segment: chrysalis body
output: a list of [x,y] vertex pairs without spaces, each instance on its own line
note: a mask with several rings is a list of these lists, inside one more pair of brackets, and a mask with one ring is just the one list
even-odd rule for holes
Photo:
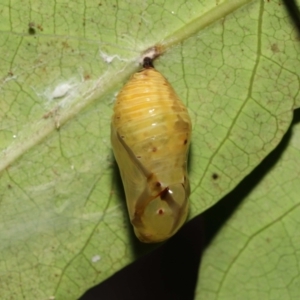
[[187,173],[187,158],[191,136],[191,121],[186,108],[166,79],[157,71],[153,67],[152,62],[149,58],[145,58],[144,67],[141,71],[134,74],[117,96],[111,126],[111,140],[114,154],[119,167],[125,191],[128,210],[131,222],[134,227],[135,233],[142,242],[160,242],[172,236],[182,225],[185,221],[188,213],[188,199],[190,191]]

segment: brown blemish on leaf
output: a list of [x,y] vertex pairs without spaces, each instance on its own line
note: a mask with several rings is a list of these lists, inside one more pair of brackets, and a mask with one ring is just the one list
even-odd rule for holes
[[65,41],[61,43],[63,47],[63,48],[67,49],[71,47],[69,46],[68,42]]
[[85,81],[91,79],[91,75],[90,74],[86,74],[85,76],[84,74],[84,79]]
[[280,52],[279,48],[277,44],[278,43],[274,43],[271,45],[271,49],[273,53],[277,53]]
[[219,176],[217,173],[213,173],[212,175],[212,179],[215,180],[216,180],[220,177]]
[[35,27],[35,23],[34,22],[30,22],[28,25],[29,29],[28,27],[28,32],[30,35],[34,35],[36,32],[35,28],[33,27]]

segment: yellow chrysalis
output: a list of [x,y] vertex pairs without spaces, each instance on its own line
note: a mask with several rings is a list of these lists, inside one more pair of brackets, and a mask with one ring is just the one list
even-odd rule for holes
[[111,126],[111,141],[114,154],[119,167],[125,191],[128,210],[131,222],[134,228],[135,233],[141,241],[149,243],[162,241],[174,235],[185,221],[188,213],[188,199],[190,191],[187,173],[187,157],[191,136],[191,121],[186,108],[166,79],[153,67],[151,58],[145,57],[142,71],[134,74],[117,96]]

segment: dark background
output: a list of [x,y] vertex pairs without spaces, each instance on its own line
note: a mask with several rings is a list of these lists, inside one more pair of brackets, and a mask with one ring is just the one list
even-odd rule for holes
[[[179,300],[190,300],[194,299],[194,292],[203,250],[209,245],[214,236],[243,200],[261,180],[276,163],[287,146],[290,139],[293,124],[300,122],[300,109],[295,111],[292,125],[277,148],[267,156],[263,162],[241,182],[238,186],[215,205],[203,213],[185,224],[175,236],[153,250],[154,245],[143,245],[133,238],[134,245],[138,259],[103,282],[87,291],[79,300],[92,300],[96,299],[111,300],[133,300],[137,299],[146,300],[150,299]],[[294,25],[300,36],[300,13],[294,1],[285,0],[284,3]],[[141,256],[141,254],[146,252],[150,253]]]

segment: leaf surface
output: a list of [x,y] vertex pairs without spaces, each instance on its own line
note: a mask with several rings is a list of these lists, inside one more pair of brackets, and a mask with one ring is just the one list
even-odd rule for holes
[[0,236],[1,242],[0,275],[0,292],[3,299],[52,299],[75,299],[91,286],[105,279],[135,258],[135,248],[124,202],[124,196],[110,146],[110,118],[115,95],[131,74],[139,69],[138,63],[141,53],[150,47],[161,43],[167,51],[156,63],[156,68],[166,76],[189,109],[193,123],[193,138],[189,165],[191,182],[191,218],[209,208],[231,190],[262,161],[267,154],[277,146],[292,121],[292,110],[299,105],[299,54],[296,33],[279,2],[241,1],[175,1],[139,2],[135,3],[82,1],[73,2],[33,1],[2,3],[0,11],[0,44],[3,52],[0,65],[1,88],[0,131]]

